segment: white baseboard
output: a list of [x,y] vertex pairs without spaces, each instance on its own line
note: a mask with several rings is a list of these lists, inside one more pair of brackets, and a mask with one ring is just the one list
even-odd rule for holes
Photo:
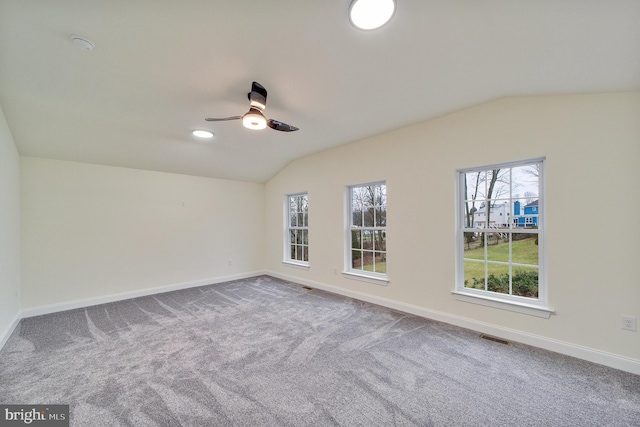
[[390,308],[422,317],[454,325],[486,334],[552,351],[614,368],[635,374],[640,376],[640,360],[630,358],[599,350],[533,334],[478,321],[468,318],[396,301],[321,283],[269,271],[265,274],[284,280],[319,289]]
[[307,280],[271,271],[254,271],[254,272],[225,276],[147,289],[78,300],[29,308],[20,311],[0,335],[0,350],[2,348],[15,329],[21,319],[29,317],[124,300],[178,290],[248,278],[266,274],[277,278],[390,308],[422,317],[439,321],[509,340],[537,347],[600,364],[635,374],[640,376],[640,360],[630,358],[599,350],[529,333],[478,321],[468,318],[396,301],[317,282]]
[[65,302],[28,308],[21,310],[21,318],[25,318],[91,306],[135,298],[163,293],[178,290],[214,284],[253,277],[268,274],[264,271],[255,271],[253,272],[231,275],[199,280],[152,288],[121,293],[104,296],[76,300]]
[[0,351],[2,349],[20,321],[22,317],[21,311],[18,311],[14,317],[4,330],[0,334]]

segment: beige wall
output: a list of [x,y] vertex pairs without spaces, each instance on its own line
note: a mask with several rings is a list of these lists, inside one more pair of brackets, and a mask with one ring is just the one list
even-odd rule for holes
[[20,198],[19,175],[19,156],[3,112],[0,107],[0,349],[2,343],[18,314],[19,310],[20,274]]
[[22,224],[22,308],[28,308],[100,297],[237,275],[264,269],[264,185],[36,158],[21,157]]
[[[640,255],[640,233],[635,221],[640,211],[640,93],[506,98],[294,161],[266,184],[266,252],[268,269],[283,276],[332,286],[340,290],[413,305],[457,319],[519,331],[524,337],[528,334],[640,361],[640,333],[620,330],[621,314],[640,317],[640,277],[637,266]],[[550,305],[557,312],[547,319],[456,301],[450,292],[454,289],[455,171],[462,168],[533,158],[546,156],[547,234],[547,255]],[[334,272],[343,270],[344,186],[386,179],[388,199],[388,287],[348,279]],[[310,270],[304,270],[283,265],[283,198],[286,193],[308,191],[310,211]]]

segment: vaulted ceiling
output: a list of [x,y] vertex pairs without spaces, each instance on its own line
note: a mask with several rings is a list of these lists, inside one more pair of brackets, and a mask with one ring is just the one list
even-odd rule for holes
[[[397,11],[391,23],[376,31],[360,31],[350,25],[347,15],[350,0],[198,0],[182,1],[134,0],[3,0],[0,4],[0,102],[19,152],[24,155],[263,183],[293,159],[505,96],[640,90],[640,0],[397,0]],[[240,121],[205,122],[203,118],[240,115],[248,110],[247,94],[253,80],[262,83],[269,92],[265,115],[299,127],[299,132],[254,131],[243,128]],[[81,51],[70,41],[73,34],[84,36],[96,44],[92,52]],[[208,129],[215,133],[214,140],[201,140],[191,135],[192,129]]]

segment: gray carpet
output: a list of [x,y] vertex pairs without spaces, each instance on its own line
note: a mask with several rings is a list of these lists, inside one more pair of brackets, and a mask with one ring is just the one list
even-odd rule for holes
[[482,339],[474,332],[263,276],[26,319],[22,321],[0,354],[0,404],[70,404],[72,426],[458,426],[640,426],[640,376],[635,375],[523,345],[504,345]]

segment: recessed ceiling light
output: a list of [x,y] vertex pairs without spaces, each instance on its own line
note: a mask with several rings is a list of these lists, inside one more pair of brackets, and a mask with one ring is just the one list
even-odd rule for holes
[[72,35],[71,38],[75,46],[79,49],[83,51],[90,52],[94,49],[95,45],[93,42],[86,38],[81,36],[76,35]]
[[364,30],[370,30],[378,28],[384,25],[393,17],[396,8],[396,4],[395,0],[352,0],[350,7],[349,14],[350,21],[356,28]]
[[195,136],[201,138],[210,139],[208,138],[213,138],[214,134],[211,132],[207,130],[193,130],[192,133]]

